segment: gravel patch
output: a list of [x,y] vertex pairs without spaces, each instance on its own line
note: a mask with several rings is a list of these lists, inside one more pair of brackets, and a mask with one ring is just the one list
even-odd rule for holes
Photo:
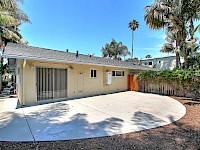
[[153,129],[145,130],[143,131],[107,137],[96,138],[77,140],[64,141],[48,142],[38,142],[34,143],[30,142],[22,143],[4,142],[0,142],[0,150],[12,149],[13,150],[30,150],[34,149],[35,150],[66,149],[72,150],[75,149],[81,149],[86,150],[93,149],[91,150],[100,149],[110,150],[109,149],[116,150],[121,149],[125,150],[134,149],[140,150],[141,149],[154,149],[152,150],[160,149],[164,149],[168,150],[173,149],[180,150],[184,149],[191,150],[200,150],[200,101],[196,101],[189,99],[178,97],[171,97],[182,103],[186,107],[187,111],[185,116],[179,120],[175,122],[165,126]]

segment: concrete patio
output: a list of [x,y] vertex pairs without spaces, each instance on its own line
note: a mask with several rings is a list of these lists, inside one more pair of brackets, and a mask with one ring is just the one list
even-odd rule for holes
[[169,124],[179,119],[185,115],[186,111],[185,107],[177,101],[169,97],[165,96],[128,91],[129,92],[124,92],[106,95],[85,98],[66,101],[47,104],[23,108],[15,109],[13,105],[17,99],[13,99],[12,105],[7,104],[12,100],[0,100],[0,141],[45,141],[64,140],[88,138],[114,135],[138,131],[158,127]]

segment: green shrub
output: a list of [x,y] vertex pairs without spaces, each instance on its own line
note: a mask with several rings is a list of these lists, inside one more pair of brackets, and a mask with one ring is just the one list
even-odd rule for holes
[[169,71],[171,70],[155,71],[148,71],[142,72],[137,75],[137,79],[140,81],[144,81],[154,83],[164,83],[172,86],[176,88],[177,91],[181,91],[185,96],[188,93],[192,93],[195,98],[199,96],[200,96],[200,70],[187,70],[175,69],[177,70]]

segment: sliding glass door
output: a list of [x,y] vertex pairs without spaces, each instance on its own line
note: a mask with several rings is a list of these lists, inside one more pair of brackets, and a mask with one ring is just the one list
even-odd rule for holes
[[54,88],[53,93],[53,99],[55,99],[66,98],[67,96],[67,70],[65,69],[53,69],[54,71],[53,70],[54,74],[54,79],[53,82],[54,80],[53,88],[54,86],[53,90]]
[[38,101],[45,100],[62,99],[67,98],[67,69],[49,68],[37,68],[37,99]]

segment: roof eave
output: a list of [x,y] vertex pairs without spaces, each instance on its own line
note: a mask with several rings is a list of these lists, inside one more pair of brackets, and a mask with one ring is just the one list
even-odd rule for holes
[[129,69],[144,70],[146,70],[142,68],[140,69],[132,67],[125,67],[119,66],[109,65],[95,64],[91,63],[77,62],[73,61],[69,61],[54,59],[49,59],[51,58],[47,59],[36,57],[30,57],[18,55],[12,55],[2,54],[2,57],[6,58],[10,58],[23,59],[31,60],[44,61],[60,62],[65,63],[71,63],[78,64],[93,65],[100,66],[111,67],[120,68]]

